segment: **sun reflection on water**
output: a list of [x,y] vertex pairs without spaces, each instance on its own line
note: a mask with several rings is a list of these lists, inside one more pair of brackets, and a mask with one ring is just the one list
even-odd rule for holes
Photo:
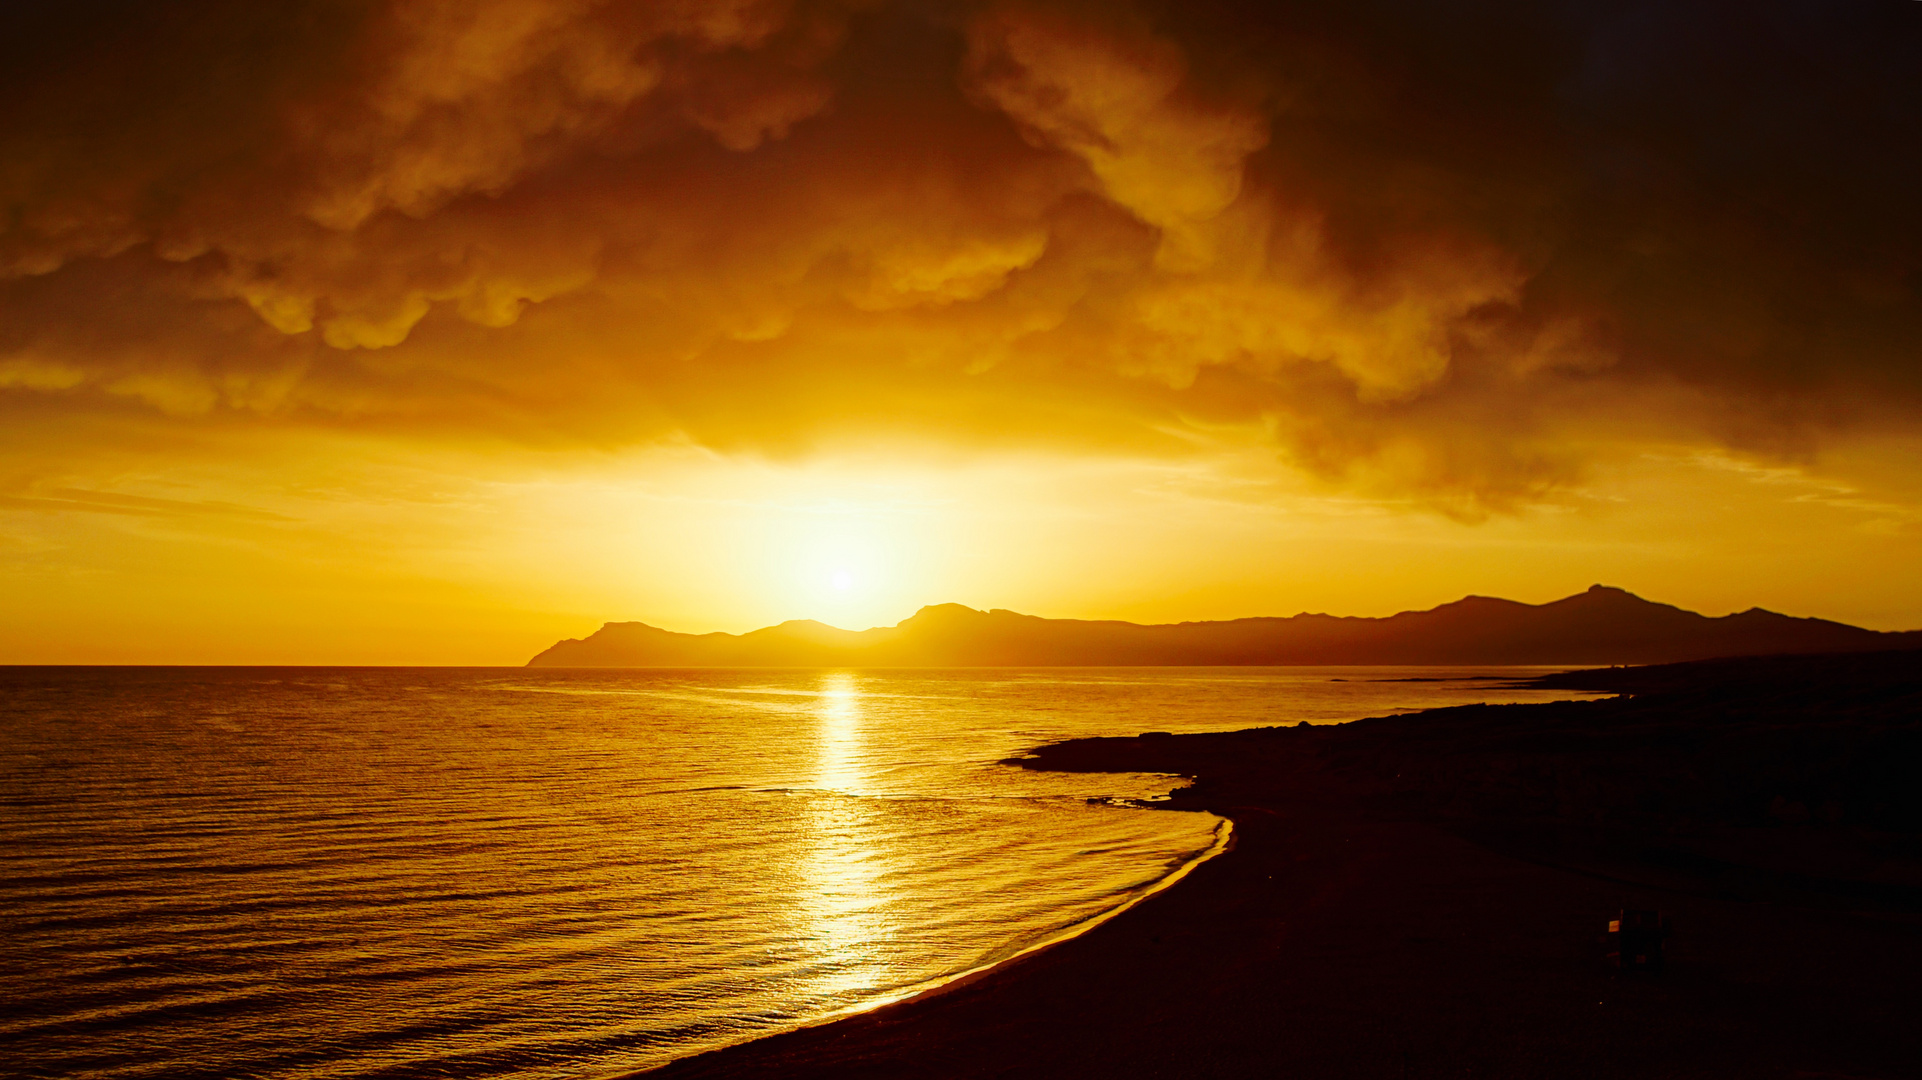
[[854,795],[862,794],[863,776],[859,760],[863,739],[858,681],[853,673],[836,672],[823,675],[819,698],[819,742],[817,785],[823,789]]
[[862,765],[864,738],[858,676],[845,672],[824,674],[820,687],[816,794],[809,797],[808,843],[802,869],[802,909],[815,946],[814,974],[808,989],[831,998],[848,998],[893,983],[882,945],[898,932],[881,878],[887,854],[874,844],[882,831],[876,803],[865,796],[867,784]]

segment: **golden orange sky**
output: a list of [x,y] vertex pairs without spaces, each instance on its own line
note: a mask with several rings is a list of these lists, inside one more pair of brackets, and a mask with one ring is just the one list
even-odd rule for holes
[[138,5],[102,1],[7,14],[0,47],[0,610],[0,663],[513,663],[610,619],[733,632],[794,617],[864,628],[946,601],[1054,616],[1169,621],[1317,610],[1379,615],[1481,593],[1541,602],[1602,582],[1715,615],[1756,605],[1888,630],[1922,625],[1922,201],[1921,5],[1462,5],[438,0]]

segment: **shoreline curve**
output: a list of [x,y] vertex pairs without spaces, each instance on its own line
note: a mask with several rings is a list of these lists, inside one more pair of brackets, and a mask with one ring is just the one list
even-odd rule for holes
[[[1217,820],[1210,845],[1116,906],[1062,927],[1040,940],[996,960],[891,991],[873,1000],[840,1008],[791,1027],[783,1027],[759,1033],[747,1039],[713,1046],[640,1070],[630,1070],[603,1075],[599,1080],[632,1080],[655,1075],[682,1062],[772,1038],[827,1025],[910,1001],[923,1001],[970,984],[1083,935],[1129,911],[1166,890],[1215,857],[1233,849],[1236,835],[1233,818],[1215,813]],[[1174,810],[1164,806],[1143,806],[1144,811]],[[1183,809],[1176,812],[1213,813],[1205,809]]]

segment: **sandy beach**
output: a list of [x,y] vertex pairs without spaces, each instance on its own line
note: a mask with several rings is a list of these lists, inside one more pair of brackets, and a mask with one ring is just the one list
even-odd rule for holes
[[[665,1077],[1648,1077],[1889,1078],[1915,1075],[1922,1039],[1913,1020],[1922,1002],[1922,920],[1883,858],[1875,882],[1820,879],[1759,857],[1744,877],[1635,855],[1624,828],[1680,836],[1672,819],[1592,814],[1591,843],[1545,843],[1543,836],[1569,836],[1568,820],[1517,832],[1513,817],[1444,812],[1396,784],[1394,753],[1412,731],[1452,733],[1458,758],[1527,772],[1490,731],[1563,727],[1614,733],[1674,695],[1645,694],[1604,702],[1459,711],[1322,728],[1275,728],[1225,734],[1082,740],[1044,748],[1024,765],[1050,769],[1163,771],[1198,777],[1169,807],[1210,810],[1235,821],[1235,845],[1175,886],[1083,935],[948,988],[871,1012],[680,1061],[650,1075]],[[1675,928],[1661,975],[1620,973],[1604,961],[1603,930],[1620,908],[1660,908]],[[1913,717],[1914,659],[1884,662],[1875,716]],[[1836,847],[1887,834],[1840,822],[1823,834],[1800,824],[1767,835]],[[1572,734],[1567,744],[1535,749],[1580,770],[1598,751]],[[1684,677],[1692,694],[1718,679],[1754,682],[1755,668]],[[1673,707],[1662,722],[1673,732],[1699,720],[1677,719]]]

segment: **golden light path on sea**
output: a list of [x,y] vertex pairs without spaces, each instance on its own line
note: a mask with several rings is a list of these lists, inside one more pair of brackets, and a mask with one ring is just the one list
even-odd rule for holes
[[821,676],[817,714],[818,729],[817,790],[808,795],[808,843],[803,864],[801,904],[818,952],[817,973],[806,989],[827,998],[844,998],[891,984],[875,945],[896,934],[881,883],[884,855],[863,839],[873,826],[874,809],[861,761],[865,746],[858,675],[832,671]]

